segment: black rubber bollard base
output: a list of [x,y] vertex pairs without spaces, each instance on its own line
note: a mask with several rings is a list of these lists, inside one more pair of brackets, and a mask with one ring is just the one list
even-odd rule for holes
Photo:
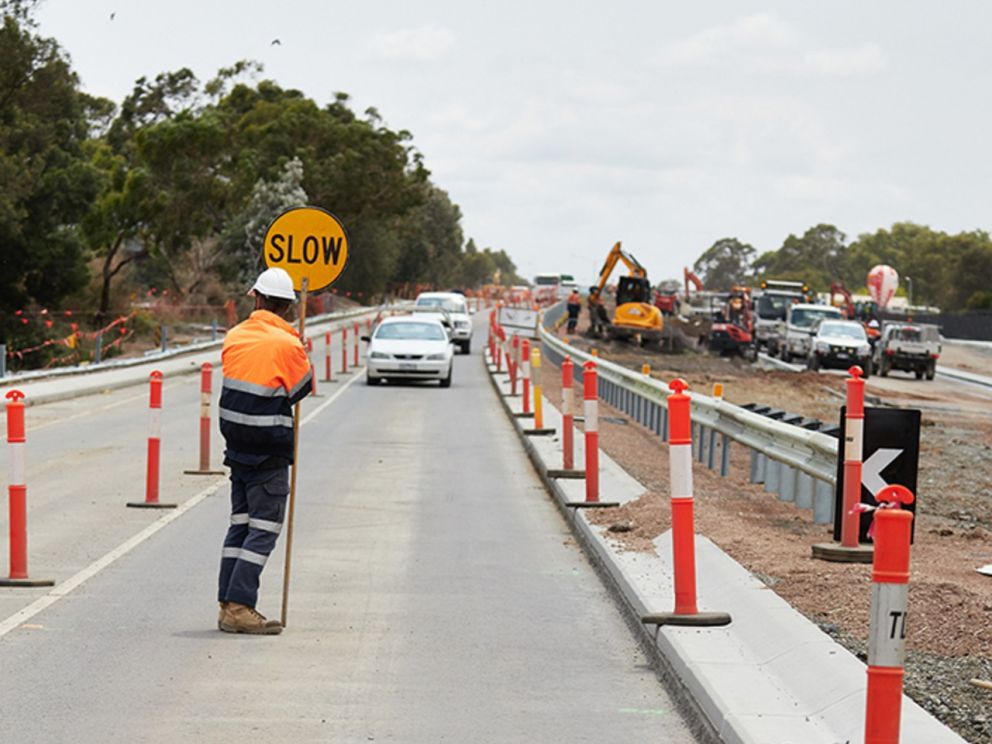
[[54,580],[42,579],[15,579],[7,578],[5,579],[0,579],[0,587],[8,587],[12,588],[21,587],[27,588],[36,587],[43,587],[54,586]]
[[677,614],[673,612],[665,612],[661,613],[653,613],[646,615],[641,618],[643,624],[660,626],[667,625],[696,627],[717,626],[724,626],[730,624],[732,618],[728,613],[718,612],[699,612],[692,614]]
[[225,475],[227,471],[219,470],[184,470],[183,473],[190,475]]
[[860,545],[854,548],[843,546],[839,543],[821,543],[812,545],[812,558],[831,562],[852,563],[872,563],[874,552],[873,546]]
[[533,418],[535,413],[531,412],[523,413],[522,411],[513,413],[514,418]]
[[548,478],[565,479],[585,479],[585,471],[576,469],[548,469],[546,472]]
[[530,429],[524,429],[523,433],[527,435],[538,436],[548,436],[556,434],[556,430],[552,428],[532,428]]
[[132,508],[161,509],[167,509],[176,508],[177,504],[172,503],[154,502],[127,502],[126,506]]
[[594,502],[586,501],[580,501],[576,502],[566,502],[564,506],[572,508],[610,508],[620,506],[619,502],[593,501]]

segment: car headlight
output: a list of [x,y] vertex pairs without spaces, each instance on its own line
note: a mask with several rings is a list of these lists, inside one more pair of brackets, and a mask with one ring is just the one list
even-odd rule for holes
[[828,343],[819,341],[814,344],[814,348],[816,352],[821,353],[829,353],[830,347]]
[[383,352],[373,351],[369,356],[370,359],[390,359],[391,355]]
[[435,354],[431,354],[426,357],[427,360],[436,361],[440,361],[446,359],[446,353],[437,353]]

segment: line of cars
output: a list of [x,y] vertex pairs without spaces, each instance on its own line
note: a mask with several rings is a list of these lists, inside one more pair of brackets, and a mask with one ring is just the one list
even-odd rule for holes
[[786,362],[804,358],[808,369],[846,369],[855,364],[861,367],[866,378],[875,372],[885,377],[893,370],[910,372],[918,379],[933,380],[941,350],[939,331],[936,325],[886,321],[876,339],[870,338],[864,323],[844,318],[839,308],[826,305],[795,303],[788,306],[785,320],[769,344],[769,354],[777,354]]
[[452,381],[453,361],[456,346],[465,354],[470,353],[472,334],[471,315],[463,295],[456,292],[426,292],[418,295],[409,314],[383,318],[376,325],[369,336],[362,337],[368,344],[366,354],[366,382],[370,385],[377,385],[386,380],[400,381],[435,380],[443,387],[450,387]]

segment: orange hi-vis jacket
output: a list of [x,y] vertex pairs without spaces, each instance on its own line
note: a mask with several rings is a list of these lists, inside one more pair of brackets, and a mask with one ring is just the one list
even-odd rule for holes
[[219,407],[220,430],[226,441],[225,463],[257,467],[282,466],[293,462],[293,406],[312,391],[312,370],[307,354],[296,330],[280,317],[266,310],[255,310],[247,319],[230,330],[225,337],[222,353],[223,383]]

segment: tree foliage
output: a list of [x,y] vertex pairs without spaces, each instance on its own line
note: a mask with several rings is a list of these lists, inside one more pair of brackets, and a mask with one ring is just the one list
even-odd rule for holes
[[751,263],[756,253],[755,249],[749,244],[743,243],[736,238],[724,238],[717,241],[698,258],[693,266],[693,270],[700,278],[708,289],[729,290],[733,285],[745,282],[748,277]]

